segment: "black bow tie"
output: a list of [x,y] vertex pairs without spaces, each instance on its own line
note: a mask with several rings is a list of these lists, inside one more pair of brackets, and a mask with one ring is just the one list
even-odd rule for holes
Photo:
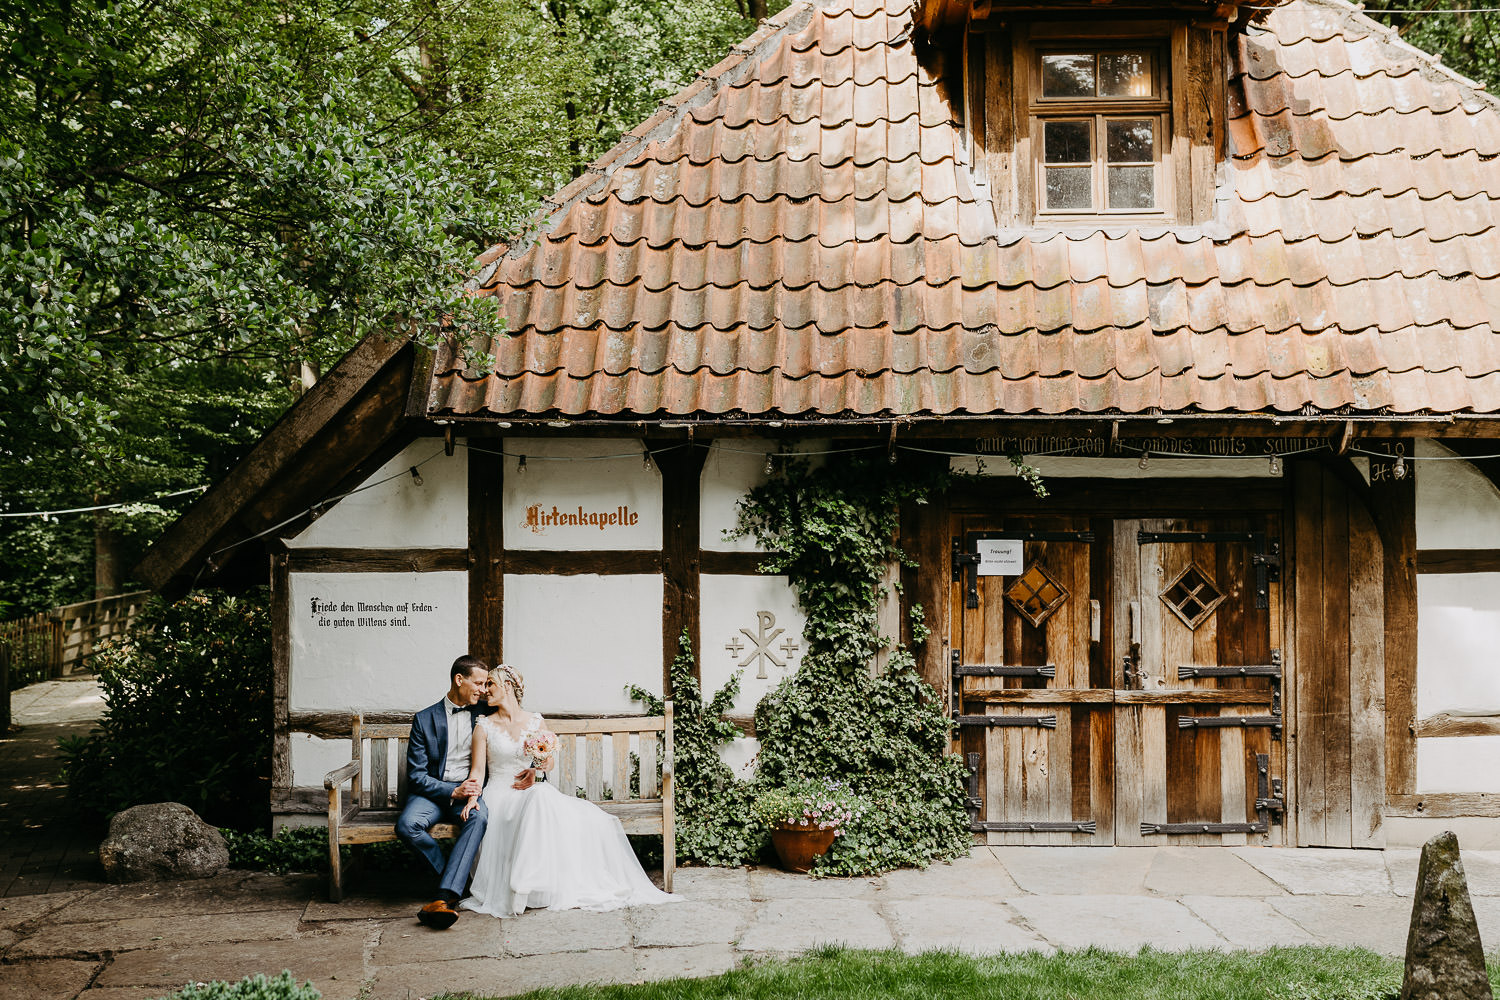
[[473,713],[473,708],[460,706],[450,708],[450,715],[456,715],[462,713]]

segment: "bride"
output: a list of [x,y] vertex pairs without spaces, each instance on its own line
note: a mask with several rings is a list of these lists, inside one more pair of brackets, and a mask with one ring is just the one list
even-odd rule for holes
[[[490,779],[481,793],[490,818],[479,849],[469,896],[459,905],[469,910],[499,916],[517,915],[529,907],[600,910],[643,904],[677,902],[681,898],[657,889],[641,869],[618,819],[587,801],[562,792],[549,783],[533,783],[537,773],[522,747],[527,737],[544,729],[542,716],[520,709],[524,680],[517,669],[503,664],[490,670],[486,702],[497,711],[480,719],[475,728],[469,779]],[[478,799],[471,796],[464,810],[465,818]]]

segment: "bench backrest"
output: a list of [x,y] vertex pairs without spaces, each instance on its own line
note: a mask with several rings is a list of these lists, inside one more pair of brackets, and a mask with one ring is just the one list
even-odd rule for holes
[[[661,716],[546,720],[546,726],[558,736],[557,760],[551,778],[560,790],[572,794],[580,787],[591,801],[655,800],[662,797],[662,772],[672,753],[672,703],[668,701]],[[400,806],[406,799],[407,786],[406,754],[410,729],[409,724],[367,723],[358,713],[351,718],[351,748],[353,758],[364,762],[360,773],[368,777],[367,787],[360,788],[360,775],[354,777],[349,799],[365,808],[381,809]],[[638,786],[632,794],[631,781],[637,762],[639,767]],[[390,779],[392,768],[395,772],[394,788]],[[608,746],[609,767],[604,764]]]

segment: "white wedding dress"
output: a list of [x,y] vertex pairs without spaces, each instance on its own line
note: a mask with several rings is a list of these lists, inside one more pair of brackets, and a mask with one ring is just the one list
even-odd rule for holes
[[657,889],[642,870],[618,819],[584,799],[560,792],[553,784],[539,782],[524,790],[513,789],[514,775],[532,764],[522,751],[526,736],[543,728],[542,716],[535,714],[519,739],[513,739],[486,716],[478,722],[475,732],[486,740],[487,779],[482,796],[488,811],[488,824],[481,842],[468,897],[459,905],[466,909],[497,916],[511,916],[530,908],[605,910],[628,906],[681,901],[679,897]]

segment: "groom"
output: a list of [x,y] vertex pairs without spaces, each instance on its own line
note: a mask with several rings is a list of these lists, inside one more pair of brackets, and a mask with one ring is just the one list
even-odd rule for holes
[[[486,693],[488,666],[476,657],[465,655],[454,661],[450,671],[450,688],[443,700],[415,714],[407,751],[408,798],[395,827],[399,838],[428,863],[440,877],[439,898],[421,908],[417,919],[429,928],[446,929],[459,919],[455,906],[467,885],[489,816],[482,799],[466,823],[459,815],[468,796],[480,794],[480,781],[468,778],[476,709]],[[462,827],[457,840],[447,859],[428,829],[441,821]]]

